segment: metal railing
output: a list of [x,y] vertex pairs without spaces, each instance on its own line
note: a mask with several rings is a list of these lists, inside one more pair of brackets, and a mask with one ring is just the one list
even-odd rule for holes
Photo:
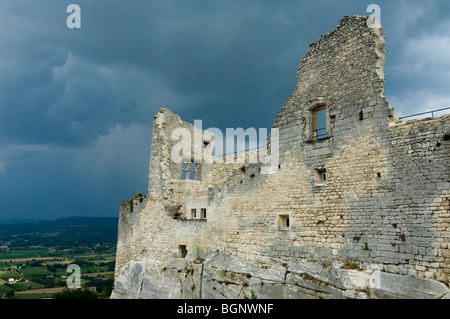
[[325,138],[328,137],[328,133],[326,128],[320,128],[316,130],[313,130],[314,134],[315,137],[319,139]]
[[[398,119],[404,119],[422,115],[429,114],[431,113],[431,116],[434,117],[434,113],[441,112],[446,110],[450,110],[450,107],[446,107],[448,108],[444,108],[415,114],[401,117]],[[243,150],[243,153],[238,153],[235,151],[233,152],[220,155],[220,157],[224,157],[232,155],[243,154],[244,154],[251,151],[260,150],[264,150],[267,148],[265,147],[258,147],[254,148],[250,148],[252,149],[247,148]],[[318,129],[313,131],[315,138],[320,139],[328,137],[328,135],[327,128],[320,128]]]
[[432,117],[434,117],[434,113],[441,112],[441,111],[450,110],[450,107],[446,107],[448,108],[444,108],[436,110],[420,113],[406,116],[398,118],[401,119],[409,118],[422,115],[429,114],[431,113]]

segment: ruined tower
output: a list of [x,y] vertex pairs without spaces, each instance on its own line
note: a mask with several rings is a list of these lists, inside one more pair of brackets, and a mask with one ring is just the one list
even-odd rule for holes
[[[245,162],[206,162],[197,156],[214,145],[214,136],[183,121],[167,109],[158,110],[153,123],[148,195],[121,203],[114,290],[111,298],[244,298],[253,295],[264,298],[441,298],[449,294],[450,252],[450,156],[450,115],[404,122],[396,116],[384,93],[385,44],[382,26],[370,27],[365,16],[345,16],[336,29],[314,41],[300,63],[296,88],[276,117],[272,130],[278,131],[278,141],[269,145],[279,151],[279,164],[272,174],[262,174],[263,163],[249,161],[250,153]],[[180,146],[172,136],[184,133],[191,137],[183,139],[191,154],[173,161],[173,149]]]

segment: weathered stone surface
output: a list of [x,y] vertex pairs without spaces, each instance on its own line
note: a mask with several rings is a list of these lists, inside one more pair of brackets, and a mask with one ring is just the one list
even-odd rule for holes
[[302,264],[292,264],[283,269],[266,269],[243,259],[223,253],[211,255],[203,264],[198,264],[188,260],[178,258],[171,260],[169,264],[149,259],[137,262],[131,261],[120,271],[120,275],[116,279],[112,299],[136,299],[140,298],[159,299],[197,299],[201,298],[210,299],[224,298],[229,299],[255,298],[266,299],[288,299],[292,298],[309,299],[325,298],[336,299],[399,298],[430,299],[449,298],[449,289],[443,284],[433,280],[416,278],[412,276],[404,276],[377,271],[370,275],[366,272],[354,269],[342,269],[343,262],[335,262],[331,265],[326,267],[316,263]]
[[231,299],[250,297],[252,296],[252,291],[260,298],[268,297],[268,293],[275,291],[280,292],[281,287],[278,287],[284,282],[285,271],[270,269],[265,269],[245,260],[223,253],[214,255],[205,261],[203,272],[202,288],[204,292],[202,296],[205,298],[214,298],[218,295],[222,298],[233,298]]
[[372,298],[379,299],[439,299],[449,293],[448,287],[442,283],[434,280],[419,278],[411,276],[406,276],[381,272],[374,272],[370,281],[370,294]]
[[209,276],[214,277],[218,270],[219,272],[226,271],[236,273],[245,274],[249,274],[262,280],[278,282],[283,282],[284,277],[286,272],[285,270],[267,269],[259,267],[252,263],[243,259],[237,257],[222,253],[214,255],[210,258],[205,261],[204,270],[205,268],[205,276]]
[[140,298],[149,299],[199,299],[201,291],[202,264],[195,264],[183,259],[173,259],[169,265],[165,265],[161,262],[149,259],[148,260],[137,262],[131,261],[122,269],[119,276],[116,280],[114,289],[111,298],[114,299],[136,299]]
[[115,288],[112,294],[111,298],[116,299],[120,298],[123,299],[137,299],[139,296],[143,274],[144,273],[145,263],[141,261],[137,262],[131,261],[120,271],[120,275],[116,278],[115,283]]
[[364,272],[352,269],[342,269],[337,267],[333,267],[330,272],[329,283],[336,287],[340,289],[347,290],[366,290],[369,284],[370,276],[369,274]]

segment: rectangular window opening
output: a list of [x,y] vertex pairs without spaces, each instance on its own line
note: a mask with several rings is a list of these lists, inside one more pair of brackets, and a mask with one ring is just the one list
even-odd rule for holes
[[201,217],[202,219],[206,219],[206,208],[202,208],[201,211]]
[[196,209],[191,209],[191,218],[193,219],[197,218],[196,211]]
[[326,169],[324,168],[317,168],[315,171],[315,184],[318,185],[325,185],[327,182],[327,178],[328,178]]
[[191,180],[195,180],[197,168],[197,164],[195,163],[190,163],[189,175],[189,179]]
[[288,215],[279,215],[278,218],[278,229],[281,230],[289,230],[290,224],[290,216]]
[[181,179],[184,180],[190,179],[191,180],[200,180],[201,168],[201,163],[189,162],[184,161],[182,162],[181,175]]
[[185,258],[187,254],[187,252],[186,245],[179,245],[178,248],[178,257],[181,258]]
[[189,171],[190,163],[186,162],[187,161],[183,161],[182,164],[181,179],[184,180],[188,179],[189,177]]
[[326,105],[320,105],[318,106],[312,110],[312,125],[313,137],[317,139],[320,139],[328,137],[327,126],[327,110]]

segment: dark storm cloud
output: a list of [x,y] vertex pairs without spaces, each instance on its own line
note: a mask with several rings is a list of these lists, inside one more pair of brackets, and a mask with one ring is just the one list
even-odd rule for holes
[[9,33],[5,36],[2,57],[9,62],[1,80],[7,83],[1,96],[0,133],[19,142],[67,144],[84,144],[94,141],[100,135],[106,134],[118,123],[129,125],[134,122],[149,123],[152,115],[160,106],[168,106],[191,120],[196,116],[208,117],[216,125],[226,124],[214,122],[228,114],[228,123],[256,125],[253,109],[271,110],[266,119],[272,119],[284,100],[295,86],[295,70],[301,55],[310,41],[304,31],[314,29],[308,16],[313,7],[292,0],[278,5],[270,1],[251,2],[231,1],[133,1],[132,5],[123,1],[78,1],[82,11],[82,30],[71,30],[65,27],[65,2],[50,1],[44,6],[34,1],[8,1],[4,6],[3,15],[14,14],[6,20]]
[[[217,127],[223,130],[227,127],[271,127],[277,113],[296,86],[296,70],[309,45],[322,34],[334,29],[343,15],[354,14],[368,15],[365,8],[374,1],[297,1],[221,1],[191,0],[187,1],[63,0],[1,0],[0,5],[0,200],[3,209],[0,214],[38,215],[47,217],[71,214],[102,215],[116,215],[118,201],[132,196],[138,190],[146,192],[152,121],[158,107],[168,107],[187,121],[202,119],[204,127]],[[386,90],[388,98],[398,113],[403,114],[443,106],[450,98],[446,85],[450,79],[450,66],[447,52],[450,46],[450,8],[446,1],[384,1],[375,2],[382,8],[381,17],[387,43]],[[81,29],[66,28],[67,6],[70,2],[81,6]]]
[[447,53],[450,49],[450,3],[446,1],[432,1],[428,2],[416,1],[401,1],[394,4],[390,13],[392,17],[387,29],[387,46],[388,52],[386,69],[387,77],[386,88],[387,96],[398,114],[403,116],[441,108],[450,107],[450,93],[447,85],[450,80],[450,60]]

